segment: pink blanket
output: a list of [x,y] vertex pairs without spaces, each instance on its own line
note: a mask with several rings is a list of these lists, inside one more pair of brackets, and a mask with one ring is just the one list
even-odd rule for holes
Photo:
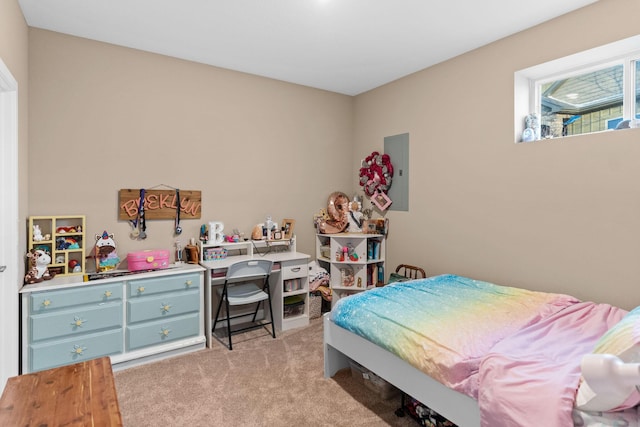
[[612,326],[625,316],[626,311],[609,305],[584,302],[572,305],[540,321],[497,343],[480,363],[478,378],[479,384],[478,400],[481,413],[481,427],[507,426],[514,427],[564,427],[573,425],[572,410],[580,375],[580,365],[582,356],[591,352],[597,340]]

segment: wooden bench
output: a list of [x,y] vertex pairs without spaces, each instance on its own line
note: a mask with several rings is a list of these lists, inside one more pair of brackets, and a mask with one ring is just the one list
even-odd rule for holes
[[0,426],[123,426],[119,409],[110,359],[105,357],[84,362],[10,378],[0,399]]

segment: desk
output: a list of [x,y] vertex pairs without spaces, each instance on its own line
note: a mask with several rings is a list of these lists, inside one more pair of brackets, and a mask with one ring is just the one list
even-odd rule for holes
[[[254,253],[251,246],[257,243],[248,242],[244,243],[209,245],[236,249],[241,246],[247,253],[240,255],[230,255],[225,258],[212,261],[200,261],[201,266],[207,269],[205,273],[205,332],[208,347],[212,347],[212,319],[217,302],[213,302],[214,293],[212,287],[223,285],[225,279],[223,273],[230,265],[236,262],[249,259],[266,259],[274,262],[274,266],[269,279],[276,330],[281,331],[308,325],[309,321],[308,271],[309,255],[297,252],[294,245],[290,246],[288,251],[272,252],[264,254]],[[300,294],[305,300],[304,312],[289,316],[287,312],[286,298]],[[285,282],[291,280],[300,285],[297,289],[285,291]]]
[[0,401],[0,425],[5,426],[110,426],[123,426],[117,398],[111,364],[109,357],[101,358],[15,377],[9,378]]

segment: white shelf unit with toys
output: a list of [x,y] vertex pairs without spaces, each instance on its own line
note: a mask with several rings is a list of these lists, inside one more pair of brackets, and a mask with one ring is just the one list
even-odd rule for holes
[[43,249],[50,254],[52,261],[48,267],[50,272],[55,272],[56,276],[85,275],[85,266],[86,246],[85,235],[86,221],[84,215],[66,215],[64,216],[30,216],[28,220],[28,250],[37,249]]
[[341,298],[376,287],[384,282],[384,270],[385,266],[386,244],[385,236],[381,234],[351,233],[339,233],[335,234],[316,234],[316,258],[319,264],[330,273],[330,286],[332,290],[332,307]]

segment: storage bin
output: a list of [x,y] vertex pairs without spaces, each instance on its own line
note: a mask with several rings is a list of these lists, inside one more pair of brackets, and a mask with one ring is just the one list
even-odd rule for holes
[[352,376],[355,379],[359,382],[363,383],[365,387],[379,395],[383,400],[385,400],[400,396],[400,392],[397,388],[353,360],[350,360],[350,365]]
[[331,251],[330,246],[326,245],[320,247],[320,256],[326,258],[330,259],[331,257]]
[[219,247],[214,247],[216,248],[206,248],[203,254],[203,257],[205,261],[210,261],[224,259],[227,257],[227,249]]
[[283,317],[286,318],[290,317],[297,316],[304,314],[304,297],[300,295],[288,297],[284,297]]
[[352,378],[362,385],[364,382],[364,375],[366,375],[369,371],[364,367],[356,362],[352,360],[349,361]]
[[367,388],[373,391],[379,395],[383,399],[390,399],[399,396],[400,392],[397,388],[386,381],[372,372],[369,372],[367,376],[364,376],[364,383]]
[[147,270],[164,269],[169,267],[169,250],[159,249],[147,250],[132,252],[128,253],[127,258],[129,271],[140,271]]
[[301,279],[297,278],[299,279],[292,279],[284,280],[283,283],[283,287],[285,292],[289,292],[298,290],[302,289],[302,284]]
[[309,296],[309,319],[314,319],[322,316],[322,302],[323,300],[321,296],[311,293]]

